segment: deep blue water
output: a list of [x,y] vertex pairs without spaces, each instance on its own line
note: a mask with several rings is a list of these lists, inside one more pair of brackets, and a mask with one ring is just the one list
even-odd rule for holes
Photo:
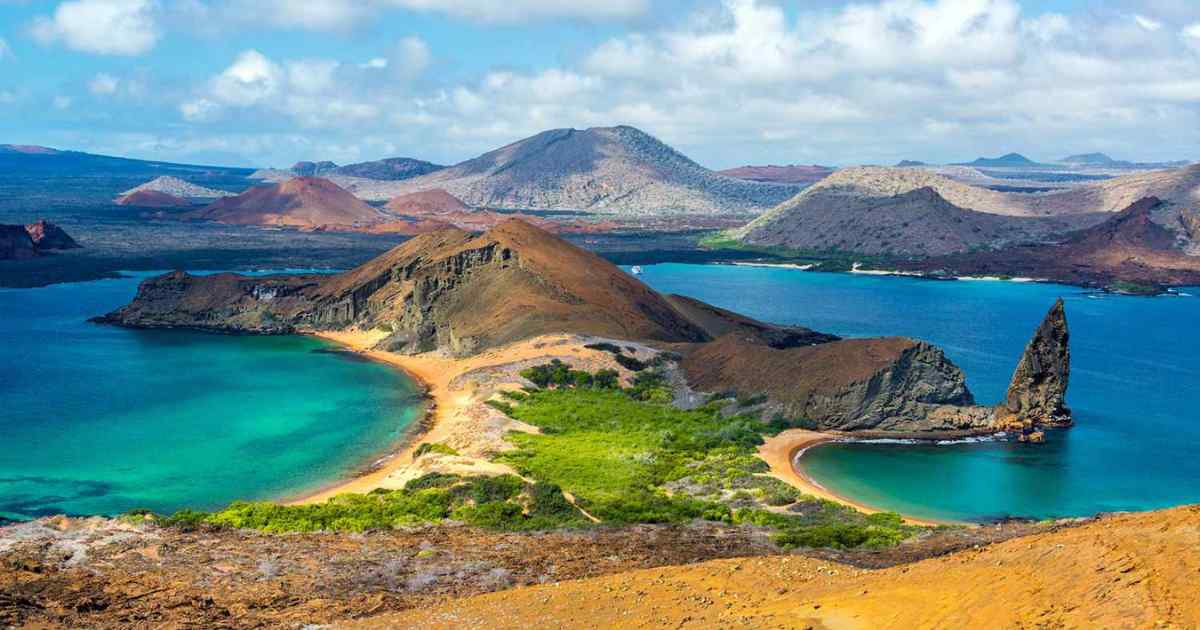
[[178,331],[137,331],[86,323],[86,319],[129,302],[143,273],[135,278],[59,285],[29,290],[0,290],[0,517],[17,519],[55,513],[112,514],[139,507],[168,513],[183,507],[211,509],[237,499],[274,498],[313,489],[346,475],[393,446],[422,408],[415,384],[398,371],[330,348],[326,343],[306,337],[233,337]]
[[706,265],[660,264],[645,267],[643,279],[659,291],[682,293],[768,321],[801,325],[845,336],[903,335],[935,342],[966,372],[969,386],[981,404],[1000,401],[1022,350],[1056,297],[1064,297],[1071,331],[1072,373],[1068,402],[1075,412],[1076,427],[1050,433],[1046,445],[1034,446],[1000,443],[941,445],[837,444],[815,448],[802,459],[806,472],[829,489],[864,502],[918,516],[966,520],[987,520],[1009,516],[1040,517],[1089,515],[1105,511],[1153,509],[1200,500],[1200,330],[1200,297],[1093,296],[1080,289],[1061,285],[982,281],[941,282],[904,278],[815,273],[787,269]]

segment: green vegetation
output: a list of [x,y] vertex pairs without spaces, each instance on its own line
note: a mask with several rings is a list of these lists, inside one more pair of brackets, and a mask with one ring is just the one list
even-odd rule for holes
[[1112,292],[1128,295],[1147,296],[1155,296],[1163,293],[1163,289],[1156,285],[1124,281],[1115,281],[1106,288]]
[[549,363],[529,368],[521,371],[520,375],[542,388],[551,386],[562,387],[591,387],[605,389],[618,387],[618,373],[613,370],[600,370],[594,374],[579,370],[574,370],[557,358]]
[[[507,411],[516,419],[541,428],[541,434],[511,433],[508,439],[519,448],[499,456],[524,476],[559,485],[574,496],[579,506],[606,523],[680,522],[697,518],[768,527],[776,531],[776,541],[785,546],[883,546],[897,543],[913,533],[896,515],[867,516],[841,505],[803,495],[789,485],[764,474],[768,468],[754,453],[764,434],[780,429],[781,421],[767,423],[750,416],[721,417],[715,403],[688,412],[669,405],[671,393],[662,375],[657,370],[639,373],[631,387],[623,390],[562,386],[528,392]],[[788,505],[786,513],[770,510]]]
[[433,443],[427,442],[419,445],[413,452],[413,460],[417,459],[426,454],[432,453],[456,456],[460,454],[450,446],[440,443]]
[[[161,525],[192,529],[204,526],[256,529],[274,533],[293,532],[336,531],[358,532],[431,523],[452,519],[483,528],[511,531],[523,531],[582,526],[589,522],[563,495],[558,486],[546,483],[528,483],[512,475],[492,477],[465,477],[432,473],[410,481],[403,490],[377,490],[367,494],[343,494],[321,504],[288,506],[267,502],[236,502],[215,513],[185,510],[157,519]],[[129,518],[144,518],[144,510]]]

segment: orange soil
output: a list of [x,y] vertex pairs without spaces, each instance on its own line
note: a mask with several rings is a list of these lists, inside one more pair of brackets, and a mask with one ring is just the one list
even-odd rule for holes
[[1200,505],[1155,512],[1112,516],[1077,527],[1039,534],[875,572],[809,558],[787,556],[713,561],[694,565],[643,570],[597,578],[548,584],[448,601],[438,606],[343,623],[343,628],[582,628],[800,628],[825,629],[910,628],[1200,628]]

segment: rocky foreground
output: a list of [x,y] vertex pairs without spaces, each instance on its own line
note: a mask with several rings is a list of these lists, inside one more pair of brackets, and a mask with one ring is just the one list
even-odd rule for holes
[[[575,580],[721,559],[777,556],[772,562],[808,563],[806,558],[780,551],[762,529],[701,523],[683,526],[649,526],[527,533],[500,533],[464,527],[442,526],[352,534],[274,534],[222,529],[179,530],[132,519],[56,517],[0,528],[0,627],[83,628],[219,627],[224,628],[301,628],[311,624],[328,624],[396,612],[429,609],[463,597],[541,584],[566,590]],[[820,565],[839,571],[893,566],[1070,524],[1054,525],[1011,524],[977,529],[935,531],[887,550],[812,551],[809,557],[821,559]],[[473,627],[524,621],[526,627],[544,617],[535,610],[522,620],[516,607],[504,615]]]

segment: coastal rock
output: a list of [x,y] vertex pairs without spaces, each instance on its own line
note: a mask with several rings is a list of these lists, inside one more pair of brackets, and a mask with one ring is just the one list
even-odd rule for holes
[[689,384],[702,391],[768,395],[766,414],[779,413],[810,428],[824,430],[884,432],[911,434],[935,432],[948,433],[984,431],[990,424],[991,414],[988,408],[976,406],[960,369],[947,359],[941,350],[928,343],[905,338],[850,339],[784,349],[773,348],[753,336],[732,333],[692,350],[682,362]]
[[1027,346],[1016,368],[1006,395],[1005,402],[997,408],[996,425],[1001,428],[1027,430],[1036,427],[1068,426],[1072,424],[1072,416],[1064,401],[1068,386],[1070,366],[1069,333],[1063,301],[1060,297],[1049,311]]

